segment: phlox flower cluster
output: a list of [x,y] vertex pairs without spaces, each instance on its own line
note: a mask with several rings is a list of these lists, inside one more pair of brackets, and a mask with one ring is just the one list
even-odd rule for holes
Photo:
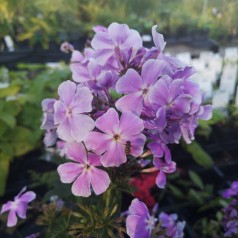
[[150,49],[143,47],[141,35],[135,30],[131,29],[125,24],[111,23],[108,28],[98,26],[94,28],[95,34],[91,41],[91,47],[85,48],[83,53],[76,50],[70,44],[66,43],[61,47],[64,52],[72,52],[70,68],[72,72],[72,79],[59,84],[57,100],[52,98],[43,100],[42,105],[44,117],[41,127],[46,130],[44,141],[47,146],[52,146],[58,141],[63,141],[66,157],[72,161],[58,166],[58,172],[63,183],[72,183],[72,193],[77,196],[89,197],[92,191],[97,195],[106,191],[112,181],[107,172],[112,167],[118,167],[132,159],[136,160],[145,152],[149,150],[153,156],[152,167],[159,172],[155,181],[159,188],[164,188],[166,184],[166,173],[173,173],[176,169],[176,163],[172,161],[169,144],[178,143],[182,137],[189,144],[194,138],[194,132],[198,124],[199,119],[206,120],[210,118],[212,109],[210,105],[202,105],[203,97],[198,85],[189,78],[194,72],[193,68],[185,65],[174,57],[164,55],[163,51],[166,44],[162,34],[157,32],[157,26],[152,27],[152,35],[155,46]]
[[155,215],[157,209],[156,205],[153,209],[153,214],[150,214],[148,209],[144,203],[140,201],[136,197],[132,202],[129,208],[129,213],[127,217],[126,222],[127,234],[132,238],[149,238],[153,237],[164,238],[181,238],[185,236],[183,231],[185,226],[185,222],[176,221],[178,218],[176,214],[168,214],[161,212],[157,218]]
[[224,236],[227,237],[236,237],[238,234],[238,181],[234,181],[229,189],[228,189],[223,193],[223,197],[231,200],[229,204],[223,210],[223,220],[222,224],[224,229]]

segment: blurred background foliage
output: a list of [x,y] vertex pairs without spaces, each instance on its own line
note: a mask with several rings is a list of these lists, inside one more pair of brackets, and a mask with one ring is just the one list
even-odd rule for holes
[[6,68],[0,68],[0,147],[0,196],[4,194],[6,181],[8,175],[10,163],[14,158],[22,156],[31,151],[43,147],[42,140],[43,132],[40,128],[42,115],[41,101],[45,98],[50,97],[56,97],[56,90],[58,85],[64,80],[70,77],[70,72],[68,68],[56,69],[49,68],[44,65],[28,65],[22,64],[18,66],[18,71],[10,71]]
[[238,29],[238,0],[203,0],[199,1],[195,0],[123,0],[119,1],[115,0],[55,0],[51,1],[47,0],[36,0],[32,1],[24,0],[0,0],[0,39],[9,34],[15,41],[20,41],[29,40],[31,45],[40,44],[45,48],[48,48],[51,41],[53,40],[57,42],[74,38],[76,33],[82,37],[88,37],[91,33],[92,26],[100,24],[107,26],[113,21],[123,22],[128,24],[142,33],[149,33],[153,24],[158,24],[162,32],[167,35],[183,36],[187,34],[195,34],[207,33],[210,37],[222,42],[226,42],[232,38],[237,37]]

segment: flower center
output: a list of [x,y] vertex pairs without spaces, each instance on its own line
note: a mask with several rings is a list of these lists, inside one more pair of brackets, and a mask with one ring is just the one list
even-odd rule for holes
[[117,134],[115,134],[113,138],[116,142],[117,141],[120,139],[120,136]]
[[142,91],[143,95],[146,95],[148,93],[149,89],[148,88],[144,88]]
[[67,108],[66,112],[66,116],[69,117],[71,116],[72,112],[70,108]]
[[86,164],[85,167],[85,168],[88,172],[91,168],[89,164]]
[[146,228],[151,231],[155,228],[155,224],[157,220],[158,219],[153,217],[155,216],[149,216],[149,217],[146,221],[147,225]]

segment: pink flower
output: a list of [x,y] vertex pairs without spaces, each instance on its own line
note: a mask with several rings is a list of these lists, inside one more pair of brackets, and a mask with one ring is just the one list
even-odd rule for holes
[[129,142],[129,154],[137,157],[141,155],[143,151],[143,148],[146,138],[141,132],[144,128],[143,121],[138,117],[132,113],[128,112],[122,113],[120,120],[118,114],[114,108],[110,108],[107,112],[97,119],[95,123],[96,127],[103,132],[90,132],[87,137],[85,141],[89,149],[93,151],[98,154],[102,154],[101,161],[104,167],[119,166],[127,161],[126,153],[125,150]]
[[26,217],[26,214],[28,203],[34,200],[36,196],[36,194],[35,193],[31,191],[25,192],[26,191],[26,187],[24,187],[16,197],[15,195],[14,201],[9,201],[3,205],[1,210],[1,214],[7,211],[10,211],[8,216],[7,225],[8,227],[12,227],[16,225],[17,221],[17,216],[23,219],[27,218]]
[[57,170],[60,176],[61,183],[73,183],[72,188],[72,193],[76,196],[80,196],[87,197],[91,195],[91,185],[96,195],[98,195],[106,191],[109,186],[110,182],[110,178],[106,172],[102,170],[97,168],[97,166],[101,166],[100,156],[90,153],[87,154],[84,146],[82,143],[75,142],[67,144],[66,152],[70,159],[75,162],[70,162],[60,165]]
[[68,80],[68,81],[61,83],[58,89],[58,93],[60,97],[60,99],[54,103],[54,112],[55,110],[54,118],[54,122],[57,126],[57,133],[59,138],[68,142],[78,141],[79,142],[83,141],[86,134],[94,128],[94,123],[93,119],[88,116],[83,114],[92,111],[92,106],[91,104],[93,97],[90,91],[87,87],[81,87],[76,85],[75,83]]

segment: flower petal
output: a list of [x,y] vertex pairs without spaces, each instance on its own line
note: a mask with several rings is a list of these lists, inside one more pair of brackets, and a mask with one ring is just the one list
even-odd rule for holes
[[20,202],[17,207],[15,211],[16,211],[16,213],[20,218],[24,219],[26,218],[27,206],[27,202]]
[[7,222],[7,226],[10,227],[11,227],[15,226],[17,222],[17,218],[15,210],[10,210],[10,212],[8,216]]
[[4,213],[5,212],[10,210],[11,209],[12,201],[8,201],[8,202],[2,205],[1,213],[0,214]]
[[66,146],[66,152],[67,154],[70,159],[80,163],[85,164],[87,163],[87,157],[86,150],[83,144],[78,142],[73,142],[71,143],[67,143]]
[[132,136],[131,135],[130,141],[131,143],[130,154],[134,156],[134,157],[138,157],[143,153],[144,145],[146,140],[146,136],[144,134],[140,133],[140,134]]
[[146,84],[148,86],[150,86],[154,84],[158,78],[160,76],[161,72],[165,66],[165,62],[161,60],[158,60],[150,59],[146,61],[142,68],[141,76],[143,80]]
[[119,119],[118,114],[114,108],[109,108],[107,111],[107,112],[97,119],[95,123],[96,127],[102,131],[107,134],[113,135],[118,132],[119,124]]
[[88,173],[89,172],[82,172],[75,181],[72,186],[72,193],[76,196],[89,197],[91,195],[90,182],[90,177]]
[[74,181],[79,175],[83,170],[85,166],[83,165],[82,164],[69,162],[70,163],[65,163],[58,166],[57,170],[59,174],[61,182],[64,183],[70,183]]
[[64,82],[59,85],[58,89],[58,93],[60,97],[60,98],[64,103],[67,107],[74,99],[76,88],[76,84],[73,82],[68,80]]
[[102,166],[101,161],[100,162],[101,157],[98,155],[90,153],[88,153],[88,163],[89,165],[98,166]]
[[60,101],[56,101],[54,104],[54,124],[56,125],[63,122],[65,120],[66,116],[66,111],[67,109],[64,103]]
[[161,53],[165,47],[166,43],[164,40],[164,38],[162,34],[161,34],[156,31],[157,25],[156,25],[152,27],[152,34],[154,43],[157,48]]
[[129,215],[126,220],[126,222],[127,234],[128,234],[130,238],[151,238],[150,230],[148,229],[146,229],[146,217],[141,217],[137,215]]
[[74,114],[69,118],[71,126],[71,134],[74,139],[75,140],[79,142],[83,141],[88,133],[94,129],[95,125],[94,120],[88,116],[87,115],[79,114]]
[[148,208],[146,206],[143,202],[139,201],[139,199],[135,198],[131,203],[131,204],[129,208],[129,213],[132,215],[136,215],[144,217],[147,217],[149,214]]
[[98,154],[102,154],[103,153],[107,150],[110,145],[112,141],[112,137],[109,135],[98,132],[91,132],[86,136],[85,141],[86,145],[89,151],[90,150],[91,150]]
[[36,193],[32,192],[33,191],[29,191],[25,193],[19,197],[19,201],[20,200],[23,202],[27,202],[28,203],[32,201],[36,198]]
[[[114,22],[110,24],[108,28],[108,33],[113,42],[114,42],[115,46],[120,46],[125,40],[129,34],[129,29],[128,25],[124,24],[119,24],[115,22]],[[131,42],[130,42],[131,44],[133,43]]]
[[101,159],[101,163],[102,163],[104,167],[111,167],[113,166],[118,167],[122,164],[126,162],[127,160],[124,148],[124,146],[120,143],[113,141],[107,151],[102,155]]
[[99,50],[110,49],[110,50],[114,48],[114,45],[107,32],[97,32],[93,38],[91,42],[92,49],[93,47],[95,50]]
[[74,140],[74,139],[71,134],[71,125],[68,119],[68,116],[63,122],[58,125],[57,132],[58,137],[63,140],[69,142],[73,142]]
[[81,113],[90,112],[92,109],[92,104],[93,96],[89,88],[85,87],[79,87],[78,85],[77,90],[75,97],[75,100],[73,104],[71,104],[71,107],[72,113]]
[[90,172],[91,180],[92,187],[96,195],[98,195],[105,192],[109,186],[110,182],[110,179],[107,173],[104,171],[100,169],[93,167]]
[[142,110],[143,102],[143,97],[141,93],[140,92],[138,93],[134,93],[124,96],[118,100],[117,101],[115,104],[117,109],[122,112],[130,111],[131,112],[137,115],[140,115]]
[[156,178],[156,185],[160,188],[162,189],[165,188],[166,182],[166,178],[165,173],[161,170],[160,170]]
[[117,92],[121,93],[125,93],[127,94],[131,93],[138,92],[142,87],[143,82],[139,74],[133,69],[128,69],[125,75],[124,75],[120,78],[118,80],[116,84],[116,88]]
[[120,120],[119,130],[119,134],[129,139],[129,136],[139,134],[144,128],[144,124],[143,120],[139,118],[139,117],[128,111],[127,112],[123,112],[121,117]]

